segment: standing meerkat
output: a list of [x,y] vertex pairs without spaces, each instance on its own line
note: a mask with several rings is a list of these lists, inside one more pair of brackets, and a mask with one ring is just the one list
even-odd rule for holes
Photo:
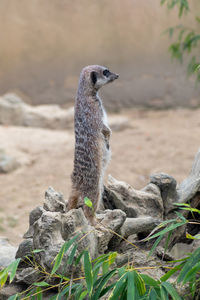
[[[91,223],[94,224],[94,214],[101,200],[103,189],[103,183],[104,173],[110,157],[110,149],[109,142],[111,131],[107,122],[107,116],[101,100],[98,94],[98,90],[103,86],[113,81],[119,77],[119,75],[112,73],[105,67],[97,65],[91,65],[84,68],[81,72],[75,106],[74,124],[75,130],[75,145],[74,168],[71,176],[72,182],[72,189],[68,203],[68,210],[75,208],[78,208],[79,204],[83,205],[84,214]],[[84,204],[84,198],[87,197],[93,202],[93,210],[85,205]]]

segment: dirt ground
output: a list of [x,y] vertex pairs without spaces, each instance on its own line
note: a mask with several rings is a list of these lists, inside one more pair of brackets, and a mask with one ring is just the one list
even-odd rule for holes
[[[37,206],[43,204],[45,190],[50,186],[63,193],[67,200],[70,190],[70,174],[72,170],[73,160],[74,137],[73,130],[69,131],[59,131],[33,128],[0,126],[0,148],[5,149],[6,153],[13,155],[21,162],[21,167],[11,173],[0,175],[0,235],[8,238],[12,244],[17,245],[22,239],[22,237],[28,227],[28,216],[30,211]],[[148,182],[150,174],[157,172],[164,172],[174,176],[179,184],[189,173],[194,157],[200,146],[200,110],[175,109],[177,110],[159,111],[138,110],[124,111],[121,114],[130,118],[130,127],[118,132],[113,132],[111,141],[112,153],[112,159],[109,165],[107,172],[117,179],[126,181],[135,188],[139,189],[144,187]]]

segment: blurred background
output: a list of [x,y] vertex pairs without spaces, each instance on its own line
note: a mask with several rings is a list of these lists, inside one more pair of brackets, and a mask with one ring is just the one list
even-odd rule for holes
[[[112,157],[107,173],[119,180],[124,180],[140,190],[148,183],[150,174],[158,172],[163,172],[174,176],[179,183],[188,175],[195,154],[199,147],[200,113],[200,85],[196,80],[196,75],[188,76],[187,71],[188,63],[193,70],[190,61],[191,50],[198,56],[198,40],[193,33],[199,30],[199,22],[196,16],[200,7],[199,1],[190,1],[187,15],[186,7],[180,12],[181,7],[173,4],[173,0],[166,1],[154,0],[116,0],[110,1],[100,0],[42,0],[0,0],[0,25],[1,29],[0,42],[0,136],[0,236],[7,236],[13,244],[17,244],[28,227],[28,217],[30,210],[43,203],[45,189],[50,186],[63,193],[66,200],[70,191],[70,176],[73,166],[74,137],[73,128],[73,108],[80,72],[83,67],[89,64],[98,64],[107,66],[112,71],[120,74],[120,79],[102,89],[100,93],[106,108],[109,113],[108,118],[113,132],[111,141]],[[180,22],[187,29],[181,34]],[[179,29],[178,35],[173,34],[175,28]],[[199,62],[193,59],[196,68]]]
[[[186,79],[185,69],[177,62],[172,62],[168,52],[168,48],[171,42],[164,32],[167,28],[178,25],[179,21],[177,8],[169,12],[166,6],[160,6],[160,0],[116,0],[112,1],[100,0],[79,0],[75,1],[63,0],[34,0],[30,1],[2,0],[0,4],[0,25],[2,29],[1,36],[0,59],[0,94],[12,91],[24,96],[32,104],[51,103],[66,104],[73,103],[80,71],[85,65],[92,64],[106,65],[120,74],[120,80],[112,87],[108,87],[102,92],[107,98],[106,107],[113,111],[120,108],[142,106],[165,108],[179,106],[196,106],[200,104],[199,95],[199,88],[194,89],[194,82]],[[193,14],[191,13],[183,17],[182,21],[185,25],[196,26]],[[190,11],[196,11],[199,7],[198,1],[190,1]]]

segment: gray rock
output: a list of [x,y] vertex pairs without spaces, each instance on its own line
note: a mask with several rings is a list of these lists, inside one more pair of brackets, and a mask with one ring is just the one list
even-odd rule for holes
[[124,116],[118,115],[114,115],[116,116],[111,115],[110,117],[109,115],[109,125],[113,132],[114,131],[121,131],[131,127],[130,121],[129,118],[128,118]]
[[0,289],[0,300],[7,300],[9,297],[18,293],[21,293],[25,288],[24,286],[14,283],[10,283],[12,284],[5,284],[5,286],[4,287]]
[[57,192],[51,187],[50,186],[46,192],[45,191],[45,196],[44,209],[48,211],[57,212],[65,212],[65,201],[63,195],[63,194]]
[[127,238],[128,236],[142,232],[149,232],[153,230],[160,222],[159,220],[151,217],[142,217],[138,218],[126,218],[126,219],[120,230],[120,233],[123,237]]
[[31,253],[33,249],[33,243],[32,239],[27,239],[23,241],[20,244],[16,253],[16,258],[21,258],[31,254]]
[[190,174],[189,175],[178,187],[177,192],[177,197],[176,201],[182,203],[188,202],[190,200],[194,197],[196,193],[200,191],[200,150],[199,150],[195,157]]
[[99,254],[103,254],[108,248],[110,242],[112,239],[112,248],[118,241],[118,237],[113,233],[118,233],[126,218],[126,214],[122,211],[118,209],[114,209],[116,210],[106,210],[100,214],[96,214],[97,220],[101,223],[97,227],[95,231],[96,236],[97,234],[98,242],[98,250]]
[[24,284],[30,285],[37,281],[41,280],[41,272],[37,269],[30,267],[20,270],[16,273],[15,280],[16,283],[26,283]]
[[29,216],[29,228],[27,232],[25,233],[23,237],[26,238],[32,238],[33,236],[34,230],[33,226],[35,222],[39,219],[44,211],[45,210],[41,207],[36,207],[36,208],[32,210]]
[[8,125],[25,126],[46,128],[57,129],[71,128],[73,125],[74,109],[70,108],[67,110],[61,108],[57,105],[46,105],[32,106],[25,103],[17,95],[9,93],[0,97],[0,124]]
[[16,159],[16,158],[10,156],[5,153],[3,149],[0,149],[0,173],[9,173],[13,171],[19,167],[20,165],[20,164]]
[[5,238],[0,238],[0,267],[6,267],[10,264],[15,260],[15,256],[16,254],[17,248],[9,244],[8,240]]
[[114,207],[122,210],[126,213],[127,217],[146,216],[144,215],[155,217],[162,220],[164,210],[160,190],[156,185],[151,183],[146,186],[143,190],[137,190],[133,189],[130,185],[122,181],[118,181],[109,175],[108,182],[108,188],[113,196],[109,198],[109,202],[113,201],[113,205]]
[[176,188],[177,183],[175,179],[171,176],[167,174],[163,173],[158,173],[160,174],[152,174],[150,177],[150,182],[156,185],[160,188],[162,198],[165,212],[165,215],[167,215],[169,211],[170,211],[175,208],[174,207],[173,203],[174,203],[177,197],[177,193]]
[[[77,209],[71,210],[67,213],[53,212],[48,211],[43,213],[40,219],[34,223],[34,232],[33,239],[34,249],[42,249],[46,250],[37,254],[38,259],[39,263],[49,271],[51,271],[53,267],[52,262],[60,250],[66,239],[66,241],[71,239],[79,233],[77,252],[76,250],[75,259],[84,249],[88,248],[92,258],[98,256],[97,238],[94,233],[94,229],[88,224],[87,220],[84,215],[82,209]],[[66,266],[66,262],[72,249],[70,247],[63,257],[63,259],[58,271],[62,274],[66,276],[70,276],[73,271],[74,276],[78,276],[80,272],[80,266],[78,266],[76,270],[73,270],[70,265]]]

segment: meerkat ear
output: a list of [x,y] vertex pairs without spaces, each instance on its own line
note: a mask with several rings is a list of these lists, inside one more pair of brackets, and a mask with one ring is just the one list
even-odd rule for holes
[[94,71],[92,71],[90,75],[92,83],[95,85],[95,84],[97,81],[97,73]]

